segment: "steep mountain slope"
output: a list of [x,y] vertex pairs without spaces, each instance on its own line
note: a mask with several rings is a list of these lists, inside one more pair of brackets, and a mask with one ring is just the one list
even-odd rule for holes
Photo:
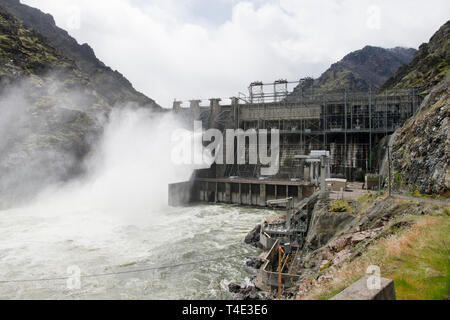
[[117,71],[113,71],[97,58],[92,48],[87,44],[79,45],[76,40],[69,35],[66,31],[56,26],[55,22],[52,16],[44,13],[39,10],[20,3],[20,0],[2,0],[0,4],[9,12],[24,23],[24,25],[32,28],[47,38],[53,47],[60,50],[63,54],[73,60],[81,71],[89,76],[90,80],[95,83],[98,92],[104,95],[110,105],[133,102],[141,106],[148,106],[157,110],[161,108],[156,102],[135,90],[130,82]]
[[303,91],[313,88],[315,92],[330,91],[341,89],[345,89],[361,91],[367,91],[371,88],[374,90],[378,89],[389,77],[393,76],[400,66],[404,65],[410,62],[415,54],[416,50],[397,47],[392,49],[386,49],[378,47],[367,46],[362,49],[351,53],[346,56],[340,61],[334,64],[316,80],[311,79],[298,86],[294,91],[293,96],[298,96]]
[[383,85],[383,89],[400,88],[415,86],[419,87],[430,88],[439,83],[449,72],[450,56],[450,44],[449,40],[450,36],[450,21],[447,21],[433,36],[428,43],[422,44],[411,63],[401,67],[396,74]]
[[397,74],[387,82],[384,88],[399,88],[413,85],[423,87],[428,94],[424,100],[415,116],[393,135],[391,140],[394,177],[397,185],[411,190],[418,190],[424,193],[433,193],[448,194],[450,187],[450,171],[448,167],[450,160],[450,91],[449,87],[450,81],[450,22],[447,22],[431,39],[429,43],[421,46],[413,61],[407,66],[401,68]]

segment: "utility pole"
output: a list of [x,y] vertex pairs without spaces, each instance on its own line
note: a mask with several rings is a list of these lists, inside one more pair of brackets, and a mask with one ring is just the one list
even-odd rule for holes
[[389,197],[390,199],[392,194],[391,187],[391,161],[390,152],[390,148],[388,145],[387,149],[388,153],[388,172],[389,178],[388,176],[389,190]]
[[282,255],[284,252],[281,246],[279,248],[279,264],[278,269],[279,273],[278,278],[278,300],[281,300],[281,294],[282,276]]

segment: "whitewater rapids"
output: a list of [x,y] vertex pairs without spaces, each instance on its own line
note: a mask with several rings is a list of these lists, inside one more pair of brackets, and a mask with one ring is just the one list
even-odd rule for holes
[[157,270],[89,278],[81,278],[81,289],[68,289],[66,280],[27,282],[0,283],[0,299],[228,299],[232,298],[226,287],[230,281],[246,282],[255,272],[245,265],[246,258],[258,255],[259,251],[242,242],[249,229],[273,212],[262,210],[222,205],[201,205],[187,208],[170,209],[153,216],[152,223],[126,224],[120,219],[113,219],[108,215],[104,216],[90,212],[67,212],[63,215],[37,215],[28,210],[14,210],[0,212],[0,280],[26,280],[68,277],[68,267],[77,266],[83,275],[111,273],[194,262],[223,256],[244,255],[239,257]]

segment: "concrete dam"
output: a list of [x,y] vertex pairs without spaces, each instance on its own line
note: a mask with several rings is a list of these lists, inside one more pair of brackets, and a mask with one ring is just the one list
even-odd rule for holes
[[[262,176],[260,170],[265,166],[260,163],[252,164],[235,161],[231,164],[213,164],[210,169],[198,170],[190,181],[169,186],[169,201],[172,206],[193,202],[229,203],[258,206],[266,206],[267,201],[292,197],[296,203],[313,194],[319,184],[321,169],[318,164],[298,157],[318,150],[329,151],[329,168],[332,178],[338,178],[350,181],[362,181],[366,174],[379,172],[376,148],[382,139],[390,135],[403,125],[417,110],[423,98],[419,88],[400,89],[383,92],[359,92],[347,90],[316,92],[312,89],[302,91],[294,95],[288,89],[290,82],[280,80],[269,84],[258,82],[253,83],[248,87],[248,95],[240,94],[229,99],[230,103],[222,103],[222,99],[209,99],[209,105],[202,105],[202,100],[191,100],[188,107],[183,107],[183,101],[174,101],[173,112],[191,128],[194,121],[201,121],[205,130],[213,128],[224,132],[231,129],[247,133],[252,130],[266,130],[277,129],[279,133],[279,170],[274,176]],[[244,139],[245,149],[245,160],[249,159],[249,154],[256,146],[252,145],[251,139]],[[232,148],[236,149],[236,145],[227,146],[227,142],[223,142],[223,149]]]

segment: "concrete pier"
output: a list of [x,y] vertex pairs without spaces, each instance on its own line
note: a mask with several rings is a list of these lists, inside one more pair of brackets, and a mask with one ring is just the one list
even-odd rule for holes
[[296,204],[305,198],[311,196],[314,192],[315,186],[307,182],[301,181],[279,180],[266,180],[239,178],[234,179],[230,178],[205,178],[201,179],[196,179],[193,183],[190,193],[192,202],[206,202],[223,203],[243,205],[263,207],[267,207],[267,201],[292,197]]

